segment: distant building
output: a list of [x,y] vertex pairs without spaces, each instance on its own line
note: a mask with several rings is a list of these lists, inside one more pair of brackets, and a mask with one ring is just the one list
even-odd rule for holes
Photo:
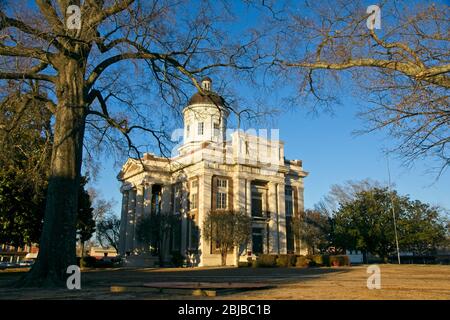
[[36,245],[24,245],[23,247],[19,247],[6,244],[0,244],[0,262],[4,262],[17,263],[23,260],[29,260],[36,259],[39,249]]
[[349,258],[351,264],[363,264],[364,262],[364,256],[362,252],[363,251],[355,250],[346,250],[346,254]]
[[112,258],[117,256],[117,253],[115,249],[113,248],[104,248],[100,246],[94,246],[90,248],[89,252],[89,256],[95,257],[99,259],[107,257],[108,258]]
[[[178,149],[178,155],[169,159],[146,153],[142,159],[128,159],[117,178],[122,182],[121,191],[123,193],[119,250],[122,255],[139,255],[141,247],[136,238],[136,224],[144,216],[164,214],[178,215],[181,221],[179,227],[169,237],[168,253],[178,252],[185,256],[190,255],[197,266],[211,266],[220,265],[221,257],[215,245],[204,240],[201,232],[206,214],[210,211],[231,210],[246,212],[253,219],[250,242],[245,250],[240,250],[240,260],[264,253],[300,253],[300,239],[296,239],[292,221],[294,215],[298,215],[304,208],[303,194],[304,190],[303,180],[307,175],[300,160],[289,161],[284,158],[284,143],[278,139],[272,139],[247,132],[237,131],[227,134],[227,123],[229,112],[222,97],[213,92],[211,79],[206,78],[202,80],[202,88],[207,94],[203,95],[199,92],[194,94],[183,111],[184,121],[183,143]],[[236,247],[235,254],[229,254],[227,264],[231,265],[235,264]]]

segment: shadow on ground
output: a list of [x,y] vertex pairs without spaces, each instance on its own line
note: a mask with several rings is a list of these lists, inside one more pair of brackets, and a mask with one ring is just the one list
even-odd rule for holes
[[[107,269],[97,269],[83,270],[81,277],[81,290],[47,289],[19,289],[11,288],[11,283],[19,278],[24,272],[0,272],[0,299],[193,299],[191,295],[160,293],[140,287],[145,283],[158,282],[183,282],[246,283],[262,283],[272,286],[276,286],[288,283],[292,284],[304,282],[334,273],[341,273],[348,272],[351,268],[240,268],[220,267],[222,268],[163,268],[133,269],[129,268]],[[110,293],[111,286],[121,286],[134,287],[137,289],[119,293]]]

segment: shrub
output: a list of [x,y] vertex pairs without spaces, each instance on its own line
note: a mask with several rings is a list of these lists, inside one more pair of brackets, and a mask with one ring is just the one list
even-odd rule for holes
[[329,257],[329,261],[331,266],[348,266],[350,265],[350,261],[348,256],[344,255],[334,255],[336,256],[331,256]]
[[176,251],[172,252],[172,256],[171,261],[174,267],[179,267],[183,266],[184,259],[183,255],[179,252]]
[[296,258],[297,256],[293,254],[281,254],[277,256],[276,262],[276,266],[279,267],[291,267],[296,265]]
[[251,262],[245,261],[246,262],[239,261],[238,264],[238,268],[248,267],[251,266]]
[[94,267],[99,268],[112,268],[114,265],[112,261],[110,260],[105,260],[101,259],[103,260],[96,261],[94,265]]
[[289,260],[289,266],[294,267],[296,266],[296,260],[298,255],[294,254],[288,254]]
[[321,266],[330,266],[330,260],[328,255],[314,255],[311,260],[315,262],[316,265]]
[[279,254],[276,260],[276,266],[279,267],[289,267],[290,265],[290,256],[286,254],[281,254],[280,256]]
[[261,254],[257,259],[257,267],[276,267],[277,263],[277,255],[265,254]]
[[301,255],[296,257],[296,261],[295,266],[298,267],[308,267],[311,261],[311,260],[304,256]]
[[123,262],[124,262],[122,257],[118,256],[111,258],[111,263],[112,261],[113,266],[122,266]]
[[90,256],[86,256],[80,259],[80,267],[85,268],[93,268],[96,266],[97,260],[95,257]]
[[316,262],[313,260],[309,260],[308,266],[310,267],[314,267],[318,266]]

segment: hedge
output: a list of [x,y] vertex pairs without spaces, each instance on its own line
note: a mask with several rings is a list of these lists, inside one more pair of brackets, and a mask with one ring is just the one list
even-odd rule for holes
[[256,266],[259,267],[276,267],[277,265],[277,255],[265,254],[263,254],[259,256],[256,261]]
[[90,256],[84,256],[86,257],[82,257],[80,260],[79,266],[83,268],[92,268],[96,267],[97,261],[98,260],[94,257]]
[[350,261],[348,256],[344,255],[336,255],[332,256],[329,256],[329,260],[330,266],[350,266]]
[[314,263],[314,265],[321,266],[330,266],[330,264],[329,255],[315,255],[310,258]]
[[[319,266],[319,267],[342,266],[349,266],[350,262],[349,257],[345,255],[321,255],[307,256],[291,254],[281,254],[277,255],[273,254],[263,254],[258,257],[256,261],[253,261],[252,266],[255,267],[311,267]],[[244,266],[244,263],[241,265]]]
[[276,260],[276,266],[279,267],[291,267],[296,265],[296,255],[292,254],[279,254]]
[[311,260],[308,258],[304,256],[300,255],[301,256],[296,256],[296,261],[295,266],[298,267],[306,267],[310,266]]

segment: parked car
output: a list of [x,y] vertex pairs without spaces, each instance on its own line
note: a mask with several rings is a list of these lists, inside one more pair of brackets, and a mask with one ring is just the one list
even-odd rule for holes
[[22,260],[24,261],[20,261],[19,264],[20,267],[30,267],[34,264],[34,260]]
[[0,262],[0,269],[13,268],[18,266],[18,264],[17,263],[7,262]]

